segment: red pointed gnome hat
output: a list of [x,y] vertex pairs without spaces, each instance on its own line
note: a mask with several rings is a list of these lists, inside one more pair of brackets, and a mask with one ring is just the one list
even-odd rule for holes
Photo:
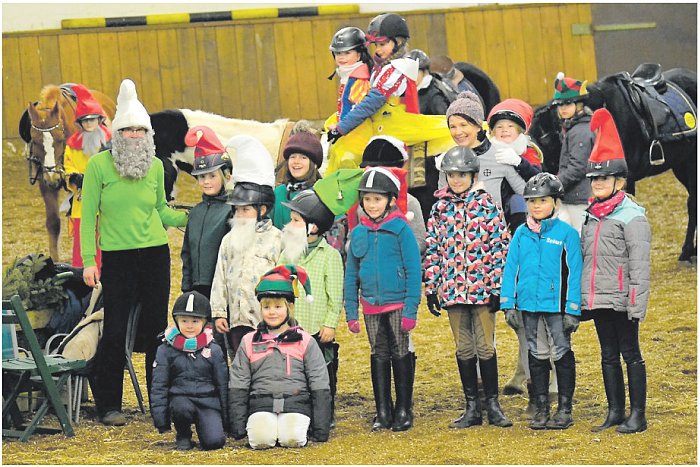
[[187,146],[194,147],[194,166],[191,174],[194,176],[214,171],[227,165],[231,165],[230,159],[223,145],[213,130],[206,126],[201,125],[190,128],[185,137],[185,143]]
[[102,122],[106,117],[106,115],[101,105],[94,97],[90,91],[82,84],[76,84],[71,87],[77,97],[77,102],[75,112],[75,121],[78,122],[86,117],[97,118]]
[[513,121],[522,128],[524,132],[528,132],[534,113],[533,108],[527,103],[519,99],[509,98],[499,103],[493,107],[489,114],[487,119],[489,128],[492,130],[496,123],[502,119],[507,119]]
[[589,158],[586,176],[588,177],[612,175],[627,176],[627,167],[624,152],[617,128],[610,112],[606,108],[601,108],[594,112],[590,122],[590,130],[596,133],[596,139]]
[[303,286],[306,297],[306,301],[310,303],[313,299],[311,288],[310,279],[305,269],[300,266],[290,264],[285,265],[279,265],[269,271],[262,276],[255,289],[255,293],[258,300],[267,297],[280,297],[285,298],[292,303],[299,294],[298,286],[299,282]]

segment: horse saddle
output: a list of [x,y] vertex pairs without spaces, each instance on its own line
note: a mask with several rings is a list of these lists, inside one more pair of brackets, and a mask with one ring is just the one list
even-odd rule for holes
[[632,73],[631,78],[638,84],[645,88],[652,87],[662,94],[666,91],[666,83],[663,77],[661,66],[661,64],[645,63],[639,65],[636,70]]

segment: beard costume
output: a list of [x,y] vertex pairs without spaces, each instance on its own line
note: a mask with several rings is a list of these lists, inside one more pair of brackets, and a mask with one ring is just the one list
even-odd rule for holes
[[232,235],[236,240],[233,245],[233,249],[235,253],[242,254],[248,250],[254,244],[255,239],[257,219],[239,218],[233,217],[230,221]]
[[283,228],[282,245],[283,256],[291,263],[296,264],[301,258],[305,256],[308,250],[308,243],[306,229],[303,227],[298,227],[294,226],[290,223]]
[[115,167],[120,176],[133,179],[140,179],[146,176],[149,170],[155,155],[155,151],[154,134],[152,130],[147,130],[146,134],[142,137],[138,138],[124,138],[118,130],[113,136],[111,153],[113,157]]

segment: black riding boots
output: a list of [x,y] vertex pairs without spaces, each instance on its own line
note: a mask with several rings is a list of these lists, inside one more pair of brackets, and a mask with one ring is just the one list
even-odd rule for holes
[[371,359],[371,376],[375,402],[376,408],[376,415],[373,421],[372,431],[378,431],[382,429],[388,429],[392,427],[393,415],[392,410],[393,404],[391,396],[391,360],[387,359],[380,359],[372,354]]
[[536,407],[536,411],[529,424],[530,428],[536,430],[545,429],[550,416],[549,387],[550,363],[549,359],[538,359],[528,352],[528,361],[530,372],[532,393]]
[[394,410],[393,424],[391,426],[392,431],[408,431],[413,425],[412,399],[416,356],[414,352],[409,352],[401,358],[392,360],[396,398],[396,402]]
[[486,408],[489,424],[500,427],[508,427],[512,426],[512,422],[504,415],[498,401],[498,379],[497,356],[494,352],[493,357],[487,360],[480,359],[479,363],[481,371],[482,381],[484,388]]
[[602,372],[605,391],[608,403],[608,413],[604,422],[600,425],[596,426],[591,429],[592,432],[599,432],[611,427],[622,423],[625,419],[625,392],[623,374],[621,364],[618,362],[614,364],[602,364]]
[[646,369],[644,361],[627,363],[627,372],[631,412],[629,417],[617,428],[617,432],[627,434],[641,432],[647,430],[647,421],[645,416],[646,394]]
[[478,396],[477,373],[477,357],[466,360],[462,360],[457,357],[457,362],[466,402],[465,410],[463,414],[449,424],[449,428],[466,428],[478,425],[483,425],[480,400]]
[[573,425],[572,412],[572,405],[575,386],[575,360],[573,351],[571,349],[559,359],[555,361],[556,372],[558,385],[558,403],[557,412],[549,420],[546,424],[546,429],[566,429]]

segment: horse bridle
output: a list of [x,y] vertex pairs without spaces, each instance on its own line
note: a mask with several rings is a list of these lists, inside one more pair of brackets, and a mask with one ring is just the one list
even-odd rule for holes
[[[64,172],[63,168],[57,169],[56,166],[50,167],[45,166],[43,162],[33,154],[32,148],[36,143],[33,139],[25,145],[25,158],[28,163],[28,178],[30,185],[34,185],[43,174],[55,173],[60,175],[62,181],[63,179]],[[38,127],[33,123],[29,123],[33,129],[42,133],[50,132],[63,126],[60,119],[57,124],[49,128],[44,128]],[[34,173],[32,176],[32,163],[36,168]],[[65,185],[63,182],[62,184],[65,189]]]

